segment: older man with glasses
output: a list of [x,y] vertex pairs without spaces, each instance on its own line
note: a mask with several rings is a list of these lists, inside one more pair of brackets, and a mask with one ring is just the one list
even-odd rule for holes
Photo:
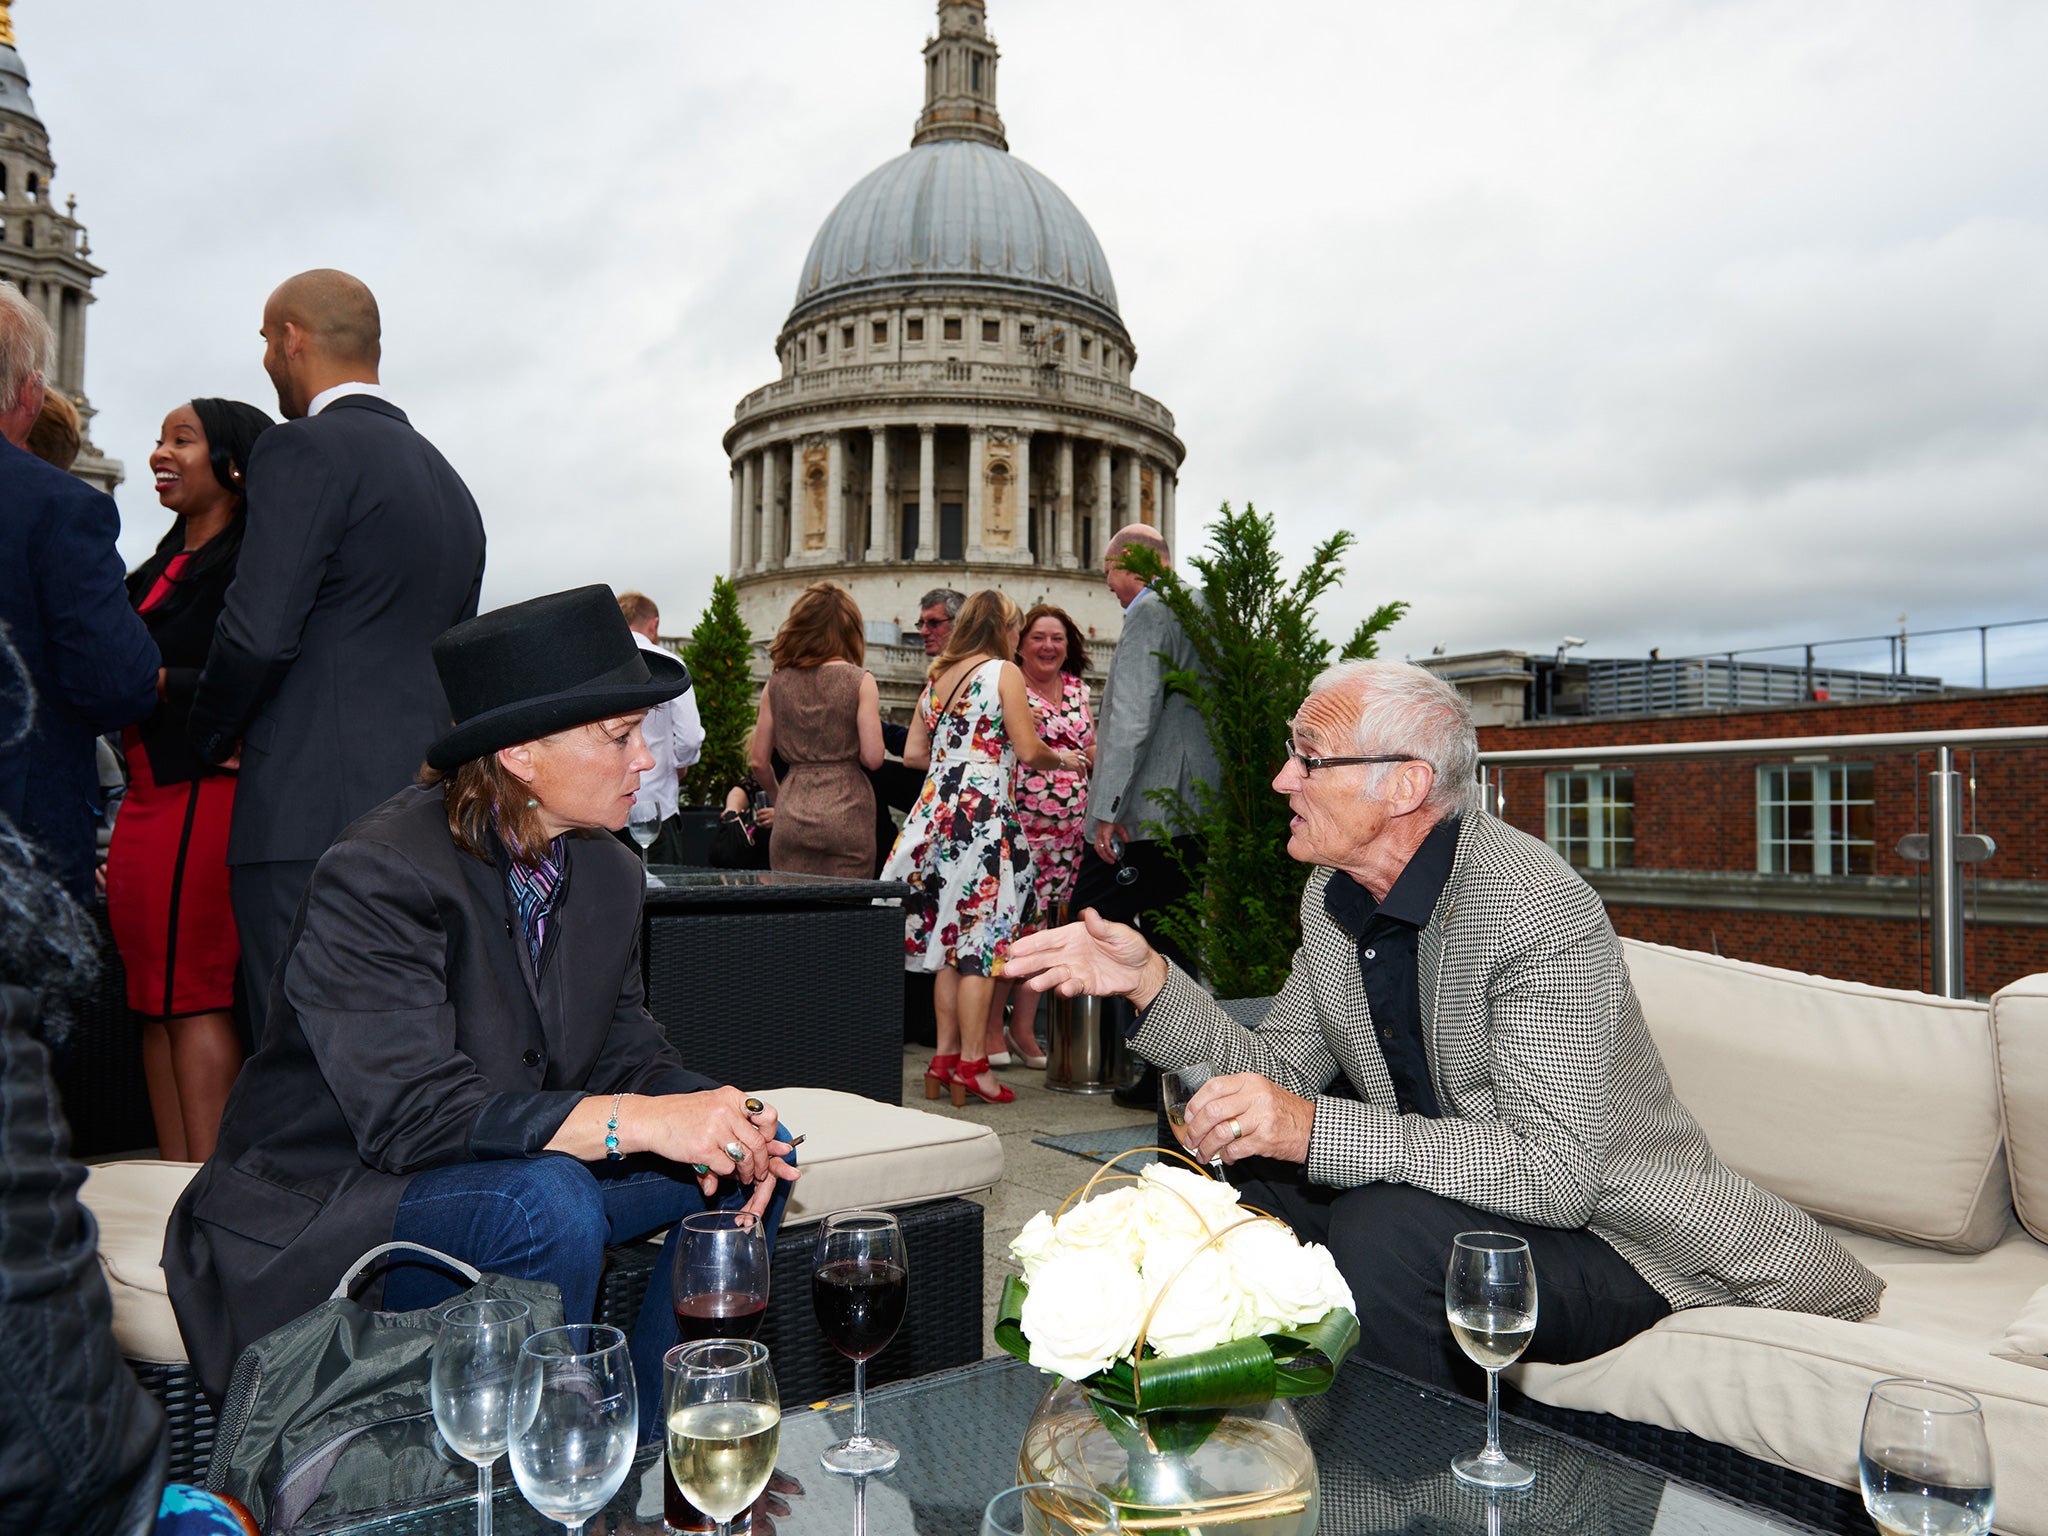
[[943,651],[955,620],[965,599],[964,594],[951,589],[939,588],[926,593],[920,602],[918,628],[926,655],[935,657]]
[[1328,1244],[1354,1292],[1366,1356],[1425,1381],[1471,1390],[1477,1377],[1450,1335],[1442,1293],[1454,1235],[1480,1228],[1522,1236],[1533,1254],[1542,1303],[1527,1360],[1575,1362],[1617,1346],[1677,1308],[1741,1303],[1857,1319],[1875,1312],[1882,1284],[1809,1218],[1725,1167],[1674,1092],[1636,1001],[1618,941],[1599,897],[1542,842],[1471,806],[1478,746],[1466,704],[1449,685],[1416,667],[1375,661],[1341,664],[1319,675],[1293,721],[1286,759],[1272,784],[1293,809],[1288,854],[1313,867],[1301,905],[1303,939],[1287,982],[1258,1026],[1242,1027],[1134,930],[1097,918],[1016,941],[1007,970],[1066,995],[1125,995],[1142,1010],[1133,1048],[1161,1068],[1211,1062],[1219,1072],[1190,1102],[1182,1138],[1197,1159],[1220,1158],[1249,1203],[1284,1217],[1304,1239]]

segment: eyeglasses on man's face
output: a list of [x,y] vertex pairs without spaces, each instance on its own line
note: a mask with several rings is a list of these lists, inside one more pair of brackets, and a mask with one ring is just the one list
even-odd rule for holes
[[1287,756],[1300,767],[1305,775],[1311,775],[1319,769],[1353,765],[1404,763],[1417,760],[1410,754],[1392,754],[1321,756],[1303,752],[1290,736],[1286,743]]
[[920,631],[929,631],[947,628],[953,621],[949,618],[942,616],[929,616],[920,618],[917,627]]

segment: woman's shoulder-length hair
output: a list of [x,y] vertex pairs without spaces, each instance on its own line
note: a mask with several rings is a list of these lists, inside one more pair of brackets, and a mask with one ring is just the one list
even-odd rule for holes
[[1028,635],[1040,619],[1051,618],[1059,622],[1066,635],[1066,651],[1060,666],[1062,672],[1078,677],[1085,676],[1088,659],[1085,638],[1073,618],[1063,609],[1053,604],[1040,602],[1024,613],[1021,625],[1020,646],[1023,637]]
[[832,660],[845,660],[859,667],[865,661],[865,638],[862,614],[848,590],[823,580],[807,587],[797,598],[770,645],[769,653],[772,669],[815,667]]

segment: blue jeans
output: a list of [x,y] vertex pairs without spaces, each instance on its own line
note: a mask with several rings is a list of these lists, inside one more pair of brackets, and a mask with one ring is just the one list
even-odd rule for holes
[[[439,1249],[487,1273],[553,1282],[561,1293],[566,1322],[593,1321],[604,1248],[669,1229],[631,1335],[643,1441],[659,1436],[662,1358],[677,1340],[670,1290],[681,1218],[707,1209],[707,1201],[687,1170],[648,1155],[589,1164],[558,1153],[525,1159],[475,1161],[429,1170],[411,1179],[393,1224],[392,1238]],[[459,1277],[423,1263],[396,1263],[386,1277],[383,1306],[392,1312],[434,1307],[465,1288]],[[791,1185],[780,1180],[762,1221],[772,1251]],[[718,1197],[716,1208],[738,1209],[751,1192],[741,1185]],[[788,1141],[790,1132],[778,1126],[777,1139]]]

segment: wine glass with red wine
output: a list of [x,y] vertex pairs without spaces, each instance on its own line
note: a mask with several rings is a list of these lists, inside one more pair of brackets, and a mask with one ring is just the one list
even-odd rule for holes
[[854,1362],[854,1432],[851,1438],[828,1447],[821,1455],[822,1466],[835,1473],[862,1474],[887,1471],[899,1461],[898,1447],[866,1434],[864,1362],[890,1344],[904,1317],[907,1304],[907,1254],[898,1220],[887,1212],[859,1210],[830,1214],[820,1226],[814,1247],[812,1299],[817,1320],[828,1342]]
[[[708,1338],[756,1339],[770,1296],[770,1253],[757,1216],[748,1211],[708,1211],[683,1218],[672,1278],[672,1300],[680,1342],[685,1344]],[[664,1459],[664,1514],[669,1527],[682,1532],[712,1531],[716,1523],[684,1497]],[[740,1527],[748,1525],[749,1512],[742,1512]]]

